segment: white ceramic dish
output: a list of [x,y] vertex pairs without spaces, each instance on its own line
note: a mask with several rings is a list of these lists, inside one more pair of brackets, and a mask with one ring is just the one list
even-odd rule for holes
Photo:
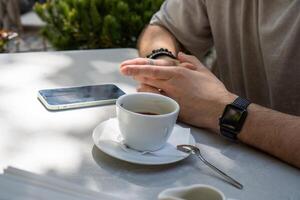
[[195,185],[172,188],[167,189],[160,193],[158,197],[159,200],[235,200],[226,198],[223,192],[213,186],[201,184],[197,184]]
[[[176,146],[180,144],[186,144],[195,145],[195,141],[193,136],[183,128],[176,124],[173,131],[166,144],[163,148],[174,148],[171,155],[164,154],[156,155],[156,152],[143,154],[142,153],[131,149],[124,150],[120,144],[109,138],[117,138],[120,134],[118,125],[112,128],[108,126],[109,120],[108,120],[101,123],[94,129],[93,134],[93,140],[95,144],[100,150],[109,155],[115,158],[132,163],[136,164],[149,165],[158,165],[174,163],[184,159],[188,157],[189,155],[176,150]],[[185,130],[184,137],[182,131]]]

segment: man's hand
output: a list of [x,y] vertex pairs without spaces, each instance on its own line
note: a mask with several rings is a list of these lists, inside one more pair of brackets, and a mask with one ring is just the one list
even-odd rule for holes
[[[126,61],[124,61],[121,65],[121,69],[123,66],[130,65],[150,65],[169,66],[175,66],[179,64],[179,61],[171,58],[167,56],[162,56],[157,59],[153,60],[155,59],[142,58],[138,58]],[[140,83],[137,89],[138,92],[145,92],[160,93],[160,89],[158,88],[151,87],[150,85],[145,85],[147,84]]]
[[167,65],[171,63],[161,60],[154,60],[154,65],[150,65],[149,59],[142,59],[142,58],[126,61],[121,66],[121,71],[124,75],[131,76],[136,80],[140,82],[143,88],[143,91],[152,92],[158,92],[157,88],[161,89],[164,94],[174,99],[179,103],[181,108],[180,115],[181,120],[187,123],[201,127],[209,128],[217,131],[218,127],[218,118],[221,114],[226,104],[230,103],[234,100],[236,96],[227,91],[223,84],[206,68],[202,64],[196,57],[187,55],[179,52],[178,58],[180,62],[179,66],[173,65]]
[[[193,64],[186,62],[180,63],[180,61],[169,57],[167,56],[162,56],[157,59],[139,58],[134,59],[126,61],[124,61],[121,65],[121,69],[123,66],[130,65],[145,65],[164,66],[183,66],[190,69],[195,70],[196,68]],[[138,92],[145,92],[160,93],[160,88],[155,88],[150,86],[142,83],[141,82],[139,86],[137,89]]]

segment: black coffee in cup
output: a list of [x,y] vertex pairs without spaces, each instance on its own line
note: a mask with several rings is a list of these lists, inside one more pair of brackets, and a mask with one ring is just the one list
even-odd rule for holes
[[137,113],[145,115],[161,115],[159,113],[149,112],[135,112]]

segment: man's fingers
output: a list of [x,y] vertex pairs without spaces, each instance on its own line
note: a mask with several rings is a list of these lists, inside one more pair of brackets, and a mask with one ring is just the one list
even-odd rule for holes
[[197,69],[205,68],[201,62],[194,56],[185,54],[181,52],[178,55],[178,60],[182,63],[190,63],[194,65],[196,68],[197,66]]
[[174,75],[175,70],[173,69],[177,67],[173,67],[155,66],[147,65],[128,65],[121,68],[121,73],[128,76],[142,76],[155,79],[164,79],[166,80],[172,78]]
[[188,62],[196,65],[197,64],[201,63],[200,62],[195,56],[184,54],[186,53],[180,52],[178,54],[178,58],[180,62]]
[[184,67],[191,70],[197,70],[198,68],[196,65],[189,63],[186,62],[184,63],[179,64],[179,66]]
[[149,65],[166,66],[170,66],[175,65],[175,62],[170,60],[159,59],[155,60],[157,59],[140,58],[136,58],[134,59],[125,61],[122,63],[121,64],[121,68],[125,66],[132,65]]
[[145,84],[141,84],[137,89],[138,92],[148,92],[160,94],[159,89],[156,88]]
[[154,88],[159,88],[163,89],[165,86],[165,80],[155,79],[147,77],[141,76],[134,76],[133,79],[144,85],[146,85],[150,86]]
[[153,63],[154,65],[155,63],[155,61],[153,60],[151,60],[147,58],[134,58],[136,59],[127,60],[121,63],[121,67],[129,65],[148,65]]

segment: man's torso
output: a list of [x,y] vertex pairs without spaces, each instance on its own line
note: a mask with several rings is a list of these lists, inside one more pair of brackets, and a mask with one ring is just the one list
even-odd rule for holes
[[[266,0],[262,1],[258,0],[242,0],[238,1],[226,0],[211,0],[207,1],[195,0],[169,0],[159,13],[153,19],[152,23],[160,23],[168,28],[189,51],[201,58],[200,45],[205,46],[202,51],[206,50],[212,39],[217,53],[217,57],[216,74],[231,92],[247,98],[256,103],[283,112],[296,115],[300,115],[300,68],[299,64],[300,58],[300,1],[296,0]],[[194,42],[187,42],[188,38],[192,38]],[[198,36],[199,43],[194,38]],[[189,25],[181,25],[186,22]]]

